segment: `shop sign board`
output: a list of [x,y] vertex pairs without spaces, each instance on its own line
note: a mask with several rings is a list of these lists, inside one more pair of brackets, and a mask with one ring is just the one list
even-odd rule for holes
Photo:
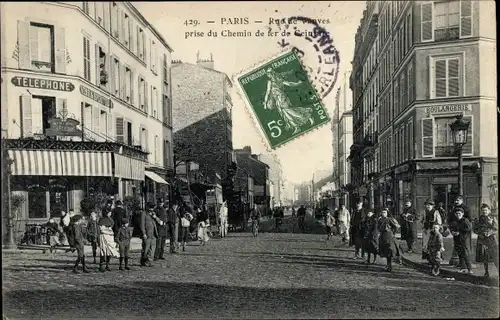
[[28,77],[16,76],[11,79],[11,81],[14,86],[21,87],[41,89],[48,90],[53,90],[60,91],[71,92],[76,88],[71,82],[58,80],[47,79]]
[[467,112],[471,112],[471,104],[449,104],[451,105],[447,105],[431,106],[426,108],[426,113],[429,115],[433,114],[446,113],[454,113]]
[[84,96],[97,102],[100,104],[110,108],[112,108],[112,100],[82,85],[80,87],[80,93]]

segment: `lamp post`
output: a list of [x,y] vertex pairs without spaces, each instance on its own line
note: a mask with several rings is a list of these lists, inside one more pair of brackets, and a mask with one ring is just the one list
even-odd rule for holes
[[14,218],[12,214],[12,210],[11,199],[12,198],[11,191],[11,166],[14,161],[9,157],[7,149],[5,147],[5,141],[6,140],[2,139],[3,145],[4,158],[5,164],[4,163],[5,169],[6,180],[7,206],[7,236],[5,246],[5,248],[10,249],[16,249],[14,230]]
[[[458,177],[459,195],[463,195],[463,146],[467,143],[468,131],[470,124],[471,123],[463,120],[463,115],[458,115],[456,120],[450,125],[450,127],[452,134],[453,143],[458,154]],[[458,265],[459,261],[456,251],[453,248],[452,256],[449,261],[449,265]]]

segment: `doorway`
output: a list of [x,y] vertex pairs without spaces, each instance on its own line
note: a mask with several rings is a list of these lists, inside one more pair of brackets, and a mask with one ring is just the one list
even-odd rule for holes
[[459,191],[458,184],[433,184],[432,187],[432,197],[431,197],[434,201],[437,207],[441,202],[446,213],[450,210],[453,206],[455,198],[459,195]]

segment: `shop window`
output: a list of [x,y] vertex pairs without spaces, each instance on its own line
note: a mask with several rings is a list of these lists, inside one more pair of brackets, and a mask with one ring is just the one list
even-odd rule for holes
[[33,69],[37,71],[54,72],[55,49],[54,46],[54,27],[49,25],[35,23],[31,23],[29,33],[32,70]]
[[28,218],[38,218],[43,219],[47,218],[47,191],[42,185],[42,183],[36,183],[28,186]]
[[50,120],[56,117],[56,102],[55,97],[33,96],[32,101],[32,129],[34,135],[44,135],[46,130],[50,127]]

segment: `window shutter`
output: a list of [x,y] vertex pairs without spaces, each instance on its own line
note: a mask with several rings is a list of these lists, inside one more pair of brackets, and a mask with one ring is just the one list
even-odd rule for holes
[[141,52],[142,54],[141,49],[140,43],[141,39],[140,28],[138,24],[136,27],[136,39],[137,49],[136,54],[142,59]]
[[129,39],[126,40],[129,42],[129,48],[133,53],[134,51],[135,42],[133,41],[134,37],[133,36],[134,32],[134,28],[133,19],[131,18],[129,18],[129,36],[128,34]]
[[95,81],[97,86],[100,86],[100,63],[99,48],[100,48],[98,44],[95,44],[95,63],[96,69],[95,67],[96,77],[96,81]]
[[134,92],[135,78],[134,71],[132,70],[130,70],[130,75],[129,73],[130,79],[130,104],[135,105],[134,96]]
[[413,102],[414,98],[414,89],[413,82],[414,84],[413,66],[411,61],[408,67],[408,75],[407,79],[408,83],[408,104],[410,104]]
[[95,19],[95,11],[96,3],[94,2],[89,1],[87,2],[88,6],[88,15],[94,19]]
[[434,61],[435,83],[435,93],[434,97],[438,98],[447,96],[446,83],[446,60],[436,60]]
[[107,115],[107,134],[106,134],[108,139],[106,140],[113,140],[113,119],[112,112],[108,112]]
[[145,79],[144,84],[145,88],[144,89],[144,108],[147,113],[149,113],[150,107],[148,103],[148,94],[149,88],[148,83]]
[[31,69],[30,43],[30,23],[25,21],[18,21],[18,50],[18,65],[20,69]]
[[65,74],[66,72],[66,55],[65,32],[65,28],[56,28],[55,31],[55,72]]
[[121,41],[119,42],[123,42],[124,36],[124,29],[123,25],[124,15],[123,11],[119,8],[117,10],[117,37],[115,37]]
[[147,52],[146,37],[145,32],[142,32],[142,50],[141,54],[143,55],[143,60],[147,65]]
[[414,134],[413,121],[411,121],[408,123],[409,131],[409,139],[408,137],[409,142],[408,143],[410,147],[409,150],[409,158],[412,159],[414,158],[414,147],[415,149]]
[[125,82],[126,74],[126,69],[125,65],[120,65],[120,98],[126,101],[127,92],[126,91],[126,80]]
[[422,120],[422,156],[425,157],[433,157],[434,155],[434,147],[433,126],[433,118],[425,118],[423,119]]
[[108,32],[111,30],[110,25],[111,27],[110,14],[110,5],[112,5],[112,3],[110,2],[103,2],[103,6],[104,8],[103,13],[104,11],[103,17],[104,23],[104,27]]
[[124,130],[123,128],[124,142],[125,144],[130,145],[132,144],[132,141],[129,140],[129,134],[128,125],[129,121],[124,121],[123,124]]
[[433,3],[424,3],[422,4],[421,5],[421,41],[423,42],[428,41],[432,41],[434,38],[433,25]]
[[464,121],[468,121],[470,123],[467,138],[467,142],[463,147],[463,154],[466,155],[472,155],[473,153],[473,128],[474,130],[473,125],[472,116],[464,116],[463,119]]
[[116,122],[116,141],[120,143],[124,143],[125,139],[125,128],[124,121],[123,117],[118,117],[117,115],[116,119],[115,124]]
[[100,111],[98,107],[93,107],[92,111],[93,115],[93,123],[92,130],[96,136],[100,131]]
[[24,94],[20,96],[21,110],[21,134],[22,138],[33,137],[33,127],[32,118],[33,120],[32,111],[32,99],[30,94]]
[[117,17],[118,19],[117,12],[118,8],[115,2],[112,2],[111,5],[111,32],[112,36],[116,38],[117,37],[116,33],[118,29],[118,24]]
[[447,60],[448,64],[448,91],[447,96],[451,97],[455,97],[460,95],[459,66],[459,59],[457,58],[453,58],[455,59],[451,59]]
[[472,36],[472,4],[470,0],[461,0],[460,3],[460,37],[468,37]]

